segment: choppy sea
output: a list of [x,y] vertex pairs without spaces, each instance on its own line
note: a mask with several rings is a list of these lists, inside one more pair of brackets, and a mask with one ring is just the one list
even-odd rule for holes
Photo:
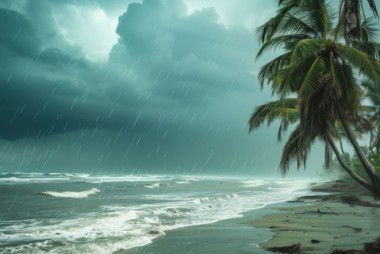
[[243,213],[262,208],[270,204],[286,201],[309,193],[308,186],[311,181],[302,180],[256,179],[244,177],[158,175],[118,175],[106,176],[65,173],[23,173],[0,173],[0,253],[111,253],[151,243],[155,238],[164,236],[170,230],[198,225],[208,224],[227,219],[241,217]]

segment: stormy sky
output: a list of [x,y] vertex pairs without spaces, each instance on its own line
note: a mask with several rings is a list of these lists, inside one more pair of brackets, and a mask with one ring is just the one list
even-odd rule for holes
[[[228,0],[110,0],[67,0],[63,1],[1,0],[0,8],[0,171],[131,173],[235,174],[257,176],[268,175],[279,176],[278,167],[282,145],[276,142],[277,126],[265,127],[248,135],[247,120],[255,107],[272,99],[269,90],[260,91],[257,79],[257,71],[271,56],[255,61],[259,44],[254,30],[276,12],[275,1]],[[315,152],[308,163],[307,174],[319,174],[323,163],[320,154]],[[303,176],[304,172],[298,173],[293,166],[292,175]]]

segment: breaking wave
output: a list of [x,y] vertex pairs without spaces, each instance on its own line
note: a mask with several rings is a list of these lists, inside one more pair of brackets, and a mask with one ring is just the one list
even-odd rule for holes
[[85,198],[89,196],[97,193],[101,191],[96,188],[92,188],[92,189],[86,191],[76,192],[67,191],[61,192],[48,191],[39,193],[39,194],[44,195],[56,197],[69,198]]

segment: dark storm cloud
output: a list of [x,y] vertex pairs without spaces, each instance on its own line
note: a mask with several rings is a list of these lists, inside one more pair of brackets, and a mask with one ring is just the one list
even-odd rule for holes
[[[123,84],[119,84],[124,80],[99,64],[93,63],[87,60],[82,56],[74,56],[58,48],[47,48],[43,46],[43,41],[38,35],[38,29],[22,14],[14,10],[0,9],[0,50],[1,54],[0,85],[1,122],[0,133],[0,138],[11,139],[26,137],[35,137],[73,130],[80,128],[118,128],[122,125],[127,125],[136,118],[137,113],[125,110],[118,101],[114,91],[123,96],[123,105],[133,105],[137,103],[134,94]],[[116,86],[112,89],[107,89],[112,85]],[[123,89],[118,89],[117,86],[123,86]]]
[[[22,7],[16,6],[19,11],[1,8],[0,37],[1,64],[5,67],[0,70],[1,88],[1,107],[3,113],[0,117],[2,124],[0,137],[8,139],[46,135],[84,128],[119,128],[133,122],[139,115],[143,115],[140,120],[155,123],[157,112],[170,108],[174,105],[182,107],[207,105],[208,101],[222,96],[237,89],[245,89],[251,85],[252,47],[254,39],[250,32],[242,28],[234,27],[228,28],[218,22],[218,16],[214,9],[203,9],[188,16],[185,4],[181,1],[158,1],[146,0],[141,3],[132,3],[119,19],[119,24],[116,31],[120,37],[119,42],[111,49],[109,62],[99,63],[87,60],[81,49],[67,43],[54,23],[53,15],[55,8],[60,8],[63,3],[25,1]],[[75,0],[65,4],[76,4]],[[8,2],[8,6],[15,6]]]
[[7,48],[13,52],[13,53],[28,57],[34,57],[38,54],[40,47],[40,41],[36,34],[36,30],[32,23],[22,15],[16,11],[5,9],[0,9],[0,15],[1,19],[0,28],[0,42],[2,46]]
[[245,89],[252,85],[252,71],[254,55],[251,47],[256,44],[253,33],[241,27],[232,27],[228,28],[218,22],[218,14],[211,8],[203,9],[190,15],[186,14],[186,8],[181,1],[143,1],[143,3],[130,4],[127,11],[120,17],[117,32],[120,36],[119,46],[114,48],[118,53],[111,52],[111,59],[122,51],[121,45],[125,47],[126,62],[134,67],[134,73],[145,78],[140,80],[140,85],[150,92],[185,104],[202,102],[207,97],[220,96],[225,93],[237,89]]

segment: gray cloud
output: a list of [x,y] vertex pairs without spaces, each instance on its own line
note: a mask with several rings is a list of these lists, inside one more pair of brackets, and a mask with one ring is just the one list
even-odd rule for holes
[[[125,85],[122,90],[116,87],[125,80],[102,65],[88,61],[82,56],[75,56],[58,48],[48,48],[44,47],[42,38],[38,36],[38,29],[22,14],[14,10],[0,9],[2,19],[0,29],[0,50],[2,54],[1,62],[4,67],[0,71],[0,79],[2,86],[0,87],[1,107],[2,112],[0,119],[2,123],[0,137],[7,139],[12,139],[32,136],[51,135],[55,133],[90,127],[118,128],[122,125],[126,125],[136,118],[137,113],[124,108],[115,95],[116,91],[123,99],[123,105],[132,105],[138,103],[132,91]],[[108,88],[115,83],[115,88]]]
[[185,5],[178,1],[143,1],[142,5],[137,3],[129,5],[128,11],[120,16],[117,32],[120,36],[119,45],[115,46],[111,54],[110,62],[122,52],[124,46],[124,63],[128,66],[133,66],[133,74],[138,77],[140,88],[146,92],[169,98],[186,104],[193,103],[198,103],[210,97],[219,96],[227,90],[244,89],[251,85],[253,77],[252,73],[254,54],[252,47],[257,44],[253,33],[241,27],[234,27],[228,28],[218,22],[218,14],[211,8],[201,10],[187,16]]
[[0,25],[0,42],[2,46],[12,51],[13,53],[29,57],[34,57],[37,55],[40,48],[40,41],[36,35],[36,30],[30,21],[23,16],[19,13],[15,11],[6,9],[0,9],[0,14],[2,18]]

